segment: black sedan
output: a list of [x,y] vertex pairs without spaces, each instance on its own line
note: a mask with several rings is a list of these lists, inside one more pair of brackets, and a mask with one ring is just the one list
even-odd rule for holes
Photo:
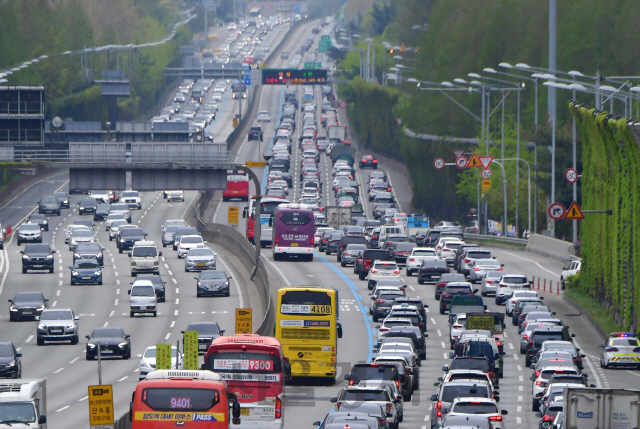
[[422,264],[418,270],[418,284],[424,284],[428,280],[430,281],[438,278],[443,274],[451,272],[445,260],[427,257],[423,260]]
[[372,155],[368,154],[362,157],[359,163],[359,166],[362,170],[362,168],[370,168],[377,169],[378,163],[378,161],[376,157]]
[[54,259],[53,254],[57,252],[54,250],[47,244],[32,243],[26,245],[24,250],[20,251],[22,254],[22,273],[25,274],[29,270],[47,270],[52,274],[54,271]]
[[123,329],[114,327],[95,328],[91,335],[87,335],[88,342],[86,346],[86,360],[94,360],[98,355],[98,342],[100,345],[100,352],[101,358],[110,357],[120,357],[128,360],[131,356],[131,350],[130,335],[125,333]]
[[22,378],[22,367],[21,360],[22,354],[18,352],[12,342],[0,342],[0,377],[5,378]]
[[[217,322],[192,322],[187,327],[186,331],[197,331],[198,335],[198,348],[199,354],[205,354],[214,339],[223,335],[225,331],[220,329],[220,327]],[[184,335],[185,331],[181,331]]]
[[104,266],[104,257],[103,252],[104,248],[98,243],[92,242],[94,243],[78,243],[78,244],[73,255],[73,260],[74,264],[77,260],[88,259],[95,259],[100,266]]
[[42,230],[47,231],[49,230],[48,221],[47,217],[43,214],[38,214],[34,213],[28,217],[28,223],[34,223],[39,225],[41,229]]
[[106,220],[106,219],[109,214],[111,205],[110,204],[106,204],[100,203],[97,207],[94,213],[94,221],[102,221]]
[[101,285],[103,284],[102,273],[102,268],[98,262],[94,259],[77,259],[73,266],[69,266],[71,273],[71,285],[80,284],[96,284]]
[[225,271],[217,270],[205,270],[200,273],[198,277],[194,277],[197,281],[197,297],[208,296],[214,296],[218,295],[223,296],[230,296],[230,290],[229,281],[232,277],[228,275]]
[[138,228],[126,228],[128,229],[121,230],[117,241],[117,245],[119,253],[123,253],[123,250],[129,250],[133,248],[135,242],[144,240],[148,233],[144,233],[142,229]]
[[48,299],[45,298],[41,292],[18,292],[13,299],[8,300],[11,304],[9,309],[10,313],[10,321],[17,321],[23,319],[27,319],[34,320],[36,317],[41,315],[43,310],[48,307]]
[[60,204],[61,209],[62,208],[70,208],[69,198],[66,192],[53,192],[51,196],[57,198]]
[[[147,280],[151,281],[154,287],[156,293],[156,297],[158,302],[165,302],[166,299],[165,282],[160,275],[152,274],[138,274],[136,278],[138,280]],[[133,284],[133,282],[130,283]]]

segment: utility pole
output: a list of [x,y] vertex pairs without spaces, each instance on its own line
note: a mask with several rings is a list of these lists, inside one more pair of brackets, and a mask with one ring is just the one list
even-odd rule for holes
[[[556,73],[556,45],[557,23],[557,0],[549,0],[549,56],[548,60],[549,64],[549,69],[553,75]],[[556,110],[557,106],[556,99],[556,88],[552,86],[548,86],[548,108],[549,120],[556,121]]]

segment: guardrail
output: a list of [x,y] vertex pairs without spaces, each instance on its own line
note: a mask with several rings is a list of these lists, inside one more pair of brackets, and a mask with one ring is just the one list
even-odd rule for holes
[[[222,246],[238,257],[248,271],[252,272],[255,261],[255,250],[245,237],[233,228],[222,224],[209,224],[202,218],[201,211],[201,199],[196,205],[195,211],[196,215],[198,231],[204,236],[207,241],[215,243]],[[270,288],[270,283],[269,276],[263,261],[261,259],[254,280],[257,287],[264,312],[263,318],[259,326],[254,332],[260,335],[273,335],[275,326],[275,317],[273,314],[273,307]]]
[[509,237],[490,235],[484,235],[469,233],[464,233],[464,238],[476,241],[494,241],[507,243],[527,245],[530,240],[522,238]]

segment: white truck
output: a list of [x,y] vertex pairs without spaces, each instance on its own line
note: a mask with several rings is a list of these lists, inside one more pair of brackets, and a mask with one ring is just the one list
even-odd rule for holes
[[326,220],[327,226],[338,230],[341,225],[351,225],[351,220],[352,216],[351,207],[333,206],[325,206]]
[[595,429],[600,428],[623,429],[632,429],[640,426],[640,390],[616,389],[584,388],[572,388],[566,387],[563,393],[564,407],[564,423],[561,429]]
[[0,428],[9,428],[24,427],[32,429],[47,429],[46,406],[46,379],[17,379],[15,380],[6,380],[0,381]]
[[336,141],[336,140],[341,142],[345,141],[346,137],[347,137],[346,126],[342,125],[335,125],[333,126],[329,126],[328,129],[328,137],[330,141]]

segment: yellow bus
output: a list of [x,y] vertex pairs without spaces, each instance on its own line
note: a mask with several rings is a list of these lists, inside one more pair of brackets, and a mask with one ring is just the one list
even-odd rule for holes
[[335,288],[328,286],[288,286],[279,289],[277,299],[275,336],[281,343],[284,353],[289,359],[291,366],[291,376],[295,378],[305,378],[310,377],[326,379],[331,384],[335,383],[336,371],[337,339],[342,337],[342,328],[338,321],[339,315],[339,305],[338,292]]

